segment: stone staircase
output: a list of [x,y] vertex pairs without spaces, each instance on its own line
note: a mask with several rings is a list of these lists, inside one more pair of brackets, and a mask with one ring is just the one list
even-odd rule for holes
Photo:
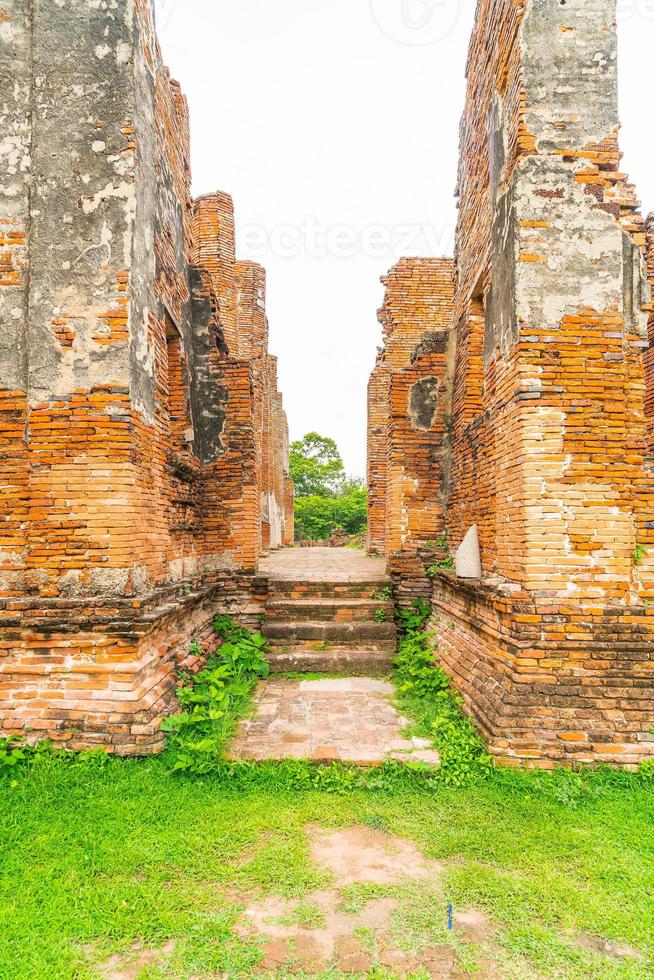
[[242,720],[227,753],[231,760],[262,761],[296,759],[325,763],[336,761],[368,767],[391,761],[436,766],[440,760],[429,741],[412,737],[394,701],[396,689],[389,677],[397,639],[390,596],[391,586],[384,560],[348,549],[296,549],[274,553],[262,560],[259,571],[266,584],[263,631],[269,642],[267,653],[274,674],[258,685],[253,712]]
[[264,633],[269,643],[269,656],[272,672],[321,673],[348,676],[384,676],[390,672],[396,647],[396,633],[392,601],[373,597],[387,594],[389,580],[384,579],[345,581],[270,580],[270,595],[265,611]]

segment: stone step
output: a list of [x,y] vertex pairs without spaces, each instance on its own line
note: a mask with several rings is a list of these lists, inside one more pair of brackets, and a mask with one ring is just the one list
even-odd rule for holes
[[306,644],[295,644],[290,646],[269,649],[267,654],[270,664],[272,674],[287,673],[314,673],[354,677],[371,676],[386,676],[391,673],[394,644],[380,644],[379,648],[335,647],[312,649]]
[[371,599],[373,595],[380,594],[389,588],[390,584],[388,580],[353,581],[291,581],[270,579],[270,595],[271,601],[318,599]]
[[[323,598],[310,597],[301,599],[277,599],[267,604],[266,617],[269,623],[282,621],[291,622],[306,622],[310,621],[327,622],[380,622],[393,623],[394,615],[394,604],[389,601],[377,601],[367,598]],[[381,610],[384,614],[384,620],[377,620],[374,616]]]
[[381,643],[396,644],[397,630],[393,622],[378,623],[374,622],[339,622],[313,621],[309,622],[285,621],[266,621],[262,631],[267,640],[276,646],[286,643],[293,644],[304,642],[324,642],[345,647],[367,647]]

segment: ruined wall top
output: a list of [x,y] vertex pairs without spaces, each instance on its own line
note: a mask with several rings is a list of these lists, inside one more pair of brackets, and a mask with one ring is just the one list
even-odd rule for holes
[[454,272],[453,260],[445,258],[413,258],[402,258],[381,280],[385,287],[384,301],[378,315],[383,329],[384,347],[377,362],[390,370],[401,368],[408,364],[414,350],[426,332],[449,327],[452,319],[452,296]]

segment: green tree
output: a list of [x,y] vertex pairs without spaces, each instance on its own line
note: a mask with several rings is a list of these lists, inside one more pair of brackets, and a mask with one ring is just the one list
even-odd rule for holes
[[334,530],[341,529],[354,536],[366,528],[367,521],[366,488],[361,488],[348,493],[344,493],[334,497],[309,496],[297,499],[295,503],[295,516],[298,540],[327,540]]
[[365,482],[358,479],[347,478],[341,456],[334,440],[315,433],[309,433],[302,439],[292,444],[290,454],[290,472],[295,484],[295,510],[296,536],[298,540],[327,540],[335,529],[341,529],[351,535],[356,535],[365,530],[367,523],[367,492]]
[[305,435],[303,439],[292,443],[290,450],[290,474],[295,484],[295,494],[297,498],[313,496],[326,497],[333,496],[339,493],[345,481],[345,469],[337,445],[333,439],[312,432]]

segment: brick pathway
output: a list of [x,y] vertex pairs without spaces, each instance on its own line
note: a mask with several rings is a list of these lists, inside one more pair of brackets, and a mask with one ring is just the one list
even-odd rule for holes
[[281,550],[261,560],[259,568],[261,574],[277,580],[305,582],[314,581],[335,582],[346,581],[373,581],[378,582],[389,581],[384,559],[369,556],[361,551],[344,548],[295,548]]
[[401,718],[392,703],[394,686],[384,680],[365,678],[346,678],[297,681],[280,678],[262,682],[257,693],[255,714],[241,724],[229,754],[232,759],[261,761],[265,760],[302,759],[317,761],[342,761],[363,765],[376,765],[391,759],[437,765],[440,759],[426,740],[406,739],[402,733],[408,721]]
[[[273,676],[258,687],[252,716],[241,723],[228,755],[232,759],[261,761],[291,759],[350,762],[361,765],[377,765],[391,759],[437,765],[440,759],[426,740],[408,739],[402,734],[408,723],[393,706],[394,686],[387,681],[397,640],[385,561],[353,549],[289,549],[272,554],[260,563],[260,572],[271,580],[264,627]],[[293,680],[283,675],[288,672],[301,674],[322,673],[331,675],[318,680]]]

